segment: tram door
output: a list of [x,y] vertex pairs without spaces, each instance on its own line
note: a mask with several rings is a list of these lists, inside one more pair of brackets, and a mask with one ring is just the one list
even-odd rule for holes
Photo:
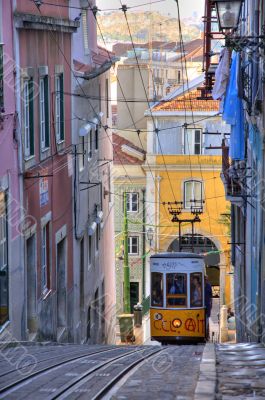
[[139,301],[139,283],[137,282],[130,282],[130,299],[131,313],[133,313],[134,308],[133,308]]

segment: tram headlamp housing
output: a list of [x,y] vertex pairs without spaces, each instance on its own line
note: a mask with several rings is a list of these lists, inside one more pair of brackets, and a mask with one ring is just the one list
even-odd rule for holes
[[156,320],[162,320],[163,317],[161,313],[155,313],[154,316],[154,320],[158,321]]
[[174,319],[172,322],[174,328],[180,328],[182,324],[182,321],[179,319]]

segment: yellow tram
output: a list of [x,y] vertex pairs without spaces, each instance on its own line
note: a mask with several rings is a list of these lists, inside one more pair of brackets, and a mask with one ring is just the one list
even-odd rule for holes
[[206,337],[206,320],[204,296],[204,277],[205,265],[203,256],[191,253],[161,253],[150,256],[151,280],[151,305],[150,310],[151,340],[155,340],[164,343],[179,341],[204,341]]

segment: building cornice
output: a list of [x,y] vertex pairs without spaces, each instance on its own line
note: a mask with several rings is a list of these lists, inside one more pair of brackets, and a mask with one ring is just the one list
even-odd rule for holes
[[56,31],[68,33],[74,33],[80,25],[80,22],[67,19],[55,18],[54,17],[38,15],[22,13],[15,12],[14,15],[15,27],[18,29],[26,29],[43,30],[47,30],[50,28],[51,31]]
[[[143,169],[147,172],[151,170],[154,171],[205,171],[213,171],[213,165],[205,164],[204,166],[203,164],[199,165],[191,165],[191,169],[187,164],[183,165],[179,164],[180,165],[172,165],[168,164],[164,165],[150,164],[149,162],[149,165],[143,165]],[[221,165],[215,165],[214,168],[214,173],[220,171],[220,173],[222,169]]]

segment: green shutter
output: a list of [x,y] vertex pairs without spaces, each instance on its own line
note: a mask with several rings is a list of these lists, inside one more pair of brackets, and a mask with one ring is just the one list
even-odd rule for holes
[[47,149],[50,145],[50,128],[49,109],[49,80],[48,76],[45,76],[44,81],[44,90],[45,108],[45,146]]
[[33,79],[30,79],[29,82],[29,116],[30,134],[30,155],[34,155],[34,88]]
[[60,76],[60,126],[60,139],[63,140],[65,139],[64,130],[64,77],[62,73]]

